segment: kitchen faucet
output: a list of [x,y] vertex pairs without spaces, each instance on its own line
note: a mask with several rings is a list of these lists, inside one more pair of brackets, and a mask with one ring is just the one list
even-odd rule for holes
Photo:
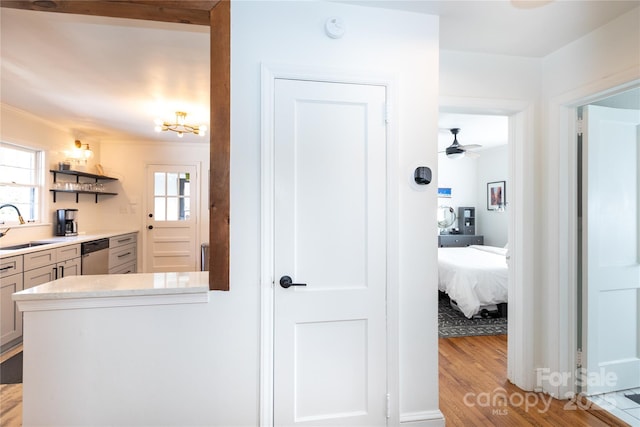
[[[4,204],[0,206],[0,210],[6,207],[11,207],[16,211],[18,215],[18,219],[20,224],[25,224],[25,222],[19,210],[15,205],[9,204]],[[6,234],[6,233],[7,232],[3,233]]]

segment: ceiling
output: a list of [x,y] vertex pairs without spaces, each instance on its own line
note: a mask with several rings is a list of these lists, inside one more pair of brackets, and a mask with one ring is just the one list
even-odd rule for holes
[[[205,26],[19,10],[2,7],[0,11],[0,102],[53,121],[64,129],[71,129],[75,138],[101,141],[122,139],[169,140],[177,136],[153,131],[154,119],[173,120],[176,110],[188,112],[187,122],[194,124],[208,123],[209,107],[209,29]],[[514,0],[484,1],[346,1],[376,8],[380,7],[440,15],[441,49],[534,57],[542,57],[639,5],[640,1],[573,1],[569,0],[533,1]],[[461,121],[454,125],[441,123],[441,127],[461,127],[459,139],[462,144],[478,143],[479,133],[472,131],[474,124]],[[208,142],[208,138],[189,135],[183,140]]]
[[374,0],[370,1],[352,1],[348,3],[364,4],[369,6],[404,10],[440,16],[440,45],[441,49],[530,57],[543,57],[549,54],[640,5],[638,0],[619,1],[613,0],[447,0],[443,1],[419,0]]

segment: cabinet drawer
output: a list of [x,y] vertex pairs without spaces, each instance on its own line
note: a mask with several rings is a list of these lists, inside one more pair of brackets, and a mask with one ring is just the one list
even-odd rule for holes
[[24,272],[24,289],[28,289],[32,287],[52,281],[56,279],[56,270],[57,270],[55,265],[50,265],[38,268],[27,271]]
[[56,263],[56,249],[52,249],[48,250],[40,251],[24,254],[24,271],[30,270],[44,266]]
[[109,250],[109,269],[129,263],[137,261],[136,246],[135,242],[127,245],[115,249],[111,248]]
[[18,256],[8,257],[0,259],[0,277],[3,278],[15,274],[23,272],[23,256],[19,254]]
[[442,235],[438,236],[438,245],[441,247],[463,247],[473,245],[483,245],[483,235],[459,235]]
[[483,236],[473,236],[471,239],[471,243],[469,244],[476,245],[483,245]]
[[56,254],[57,262],[60,262],[75,258],[81,257],[81,244],[73,244],[75,245],[70,245],[62,247],[56,249]]
[[57,278],[59,279],[65,277],[77,275],[81,275],[81,258],[77,256],[77,258],[66,260],[62,262],[58,262],[56,268],[57,266]]
[[133,243],[137,243],[137,233],[131,233],[129,234],[122,235],[111,237],[109,240],[109,248],[115,248]]
[[131,262],[120,266],[115,267],[109,270],[109,274],[129,274],[136,273],[136,264],[135,262]]

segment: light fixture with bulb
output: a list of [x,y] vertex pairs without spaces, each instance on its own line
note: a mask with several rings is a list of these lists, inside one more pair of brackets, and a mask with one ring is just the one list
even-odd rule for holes
[[70,150],[65,152],[68,159],[73,161],[77,163],[83,162],[84,163],[94,155],[88,143],[83,143],[79,140],[74,140],[74,147]]
[[187,113],[185,112],[179,111],[175,113],[176,117],[175,122],[172,123],[156,119],[155,124],[155,132],[172,131],[177,133],[178,137],[182,137],[186,133],[192,133],[201,136],[205,136],[207,128],[205,125],[186,124],[186,119]]

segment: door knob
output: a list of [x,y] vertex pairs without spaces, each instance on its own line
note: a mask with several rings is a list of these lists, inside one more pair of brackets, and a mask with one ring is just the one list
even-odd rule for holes
[[307,286],[307,284],[303,283],[292,283],[292,280],[290,276],[285,275],[280,278],[280,286],[286,289],[292,286]]
[[153,225],[149,225],[148,228],[150,230],[154,229],[153,228]]

